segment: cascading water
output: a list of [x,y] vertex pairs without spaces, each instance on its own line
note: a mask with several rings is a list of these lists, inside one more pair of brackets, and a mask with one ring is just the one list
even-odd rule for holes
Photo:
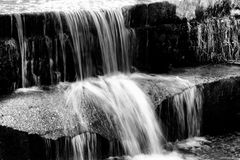
[[[51,84],[53,84],[55,74],[57,81],[68,81],[68,73],[69,69],[67,63],[69,56],[67,50],[67,43],[69,43],[73,52],[73,60],[76,80],[82,80],[78,82],[73,83],[66,93],[68,107],[74,110],[78,118],[82,130],[91,132],[91,122],[85,114],[89,106],[93,106],[102,111],[107,118],[110,128],[117,137],[124,150],[124,154],[131,156],[133,160],[150,159],[182,159],[178,154],[174,154],[167,157],[163,154],[164,150],[162,144],[165,140],[161,127],[154,113],[153,105],[150,99],[129,75],[112,75],[100,77],[97,79],[91,79],[83,80],[87,77],[98,75],[96,70],[100,67],[101,74],[108,74],[120,71],[129,73],[131,65],[131,42],[134,37],[134,31],[130,29],[126,28],[122,11],[119,7],[123,4],[115,2],[115,4],[122,4],[109,10],[109,6],[100,7],[100,5],[91,7],[86,5],[82,0],[80,4],[84,3],[83,7],[77,3],[80,7],[75,6],[66,10],[60,7],[54,12],[50,14],[55,17],[57,24],[55,30],[58,32],[56,37],[50,39],[46,32],[47,28],[45,28],[42,43],[39,47],[37,41],[32,41],[28,39],[25,31],[25,16],[15,13],[14,17],[16,21],[19,49],[21,56],[22,87],[43,84],[39,72],[49,72],[43,74],[50,77]],[[202,99],[198,89],[194,87],[178,95],[174,96],[173,101],[173,105],[176,112],[179,129],[180,134],[187,131],[188,136],[199,136],[201,105]],[[97,141],[96,134],[84,133],[73,138],[71,142],[73,149],[73,160],[93,160],[98,159],[96,151],[97,147]],[[47,48],[45,53],[36,54],[37,50],[44,44]],[[179,79],[179,85],[188,86],[192,85],[188,82]],[[49,8],[45,4],[40,4],[40,8],[43,7]],[[48,70],[38,71],[45,66]],[[29,82],[29,77],[33,77],[33,82]],[[28,53],[32,52],[35,59]],[[95,46],[99,47],[94,50]],[[94,61],[101,61],[97,63]],[[62,64],[61,68],[59,64]]]
[[97,150],[96,152],[97,144],[97,139],[95,134],[86,133],[77,136],[72,139],[73,151],[73,160],[93,160],[97,159]]
[[93,59],[91,56],[92,53],[90,51],[93,45],[94,37],[90,30],[96,29],[97,34],[97,38],[99,42],[101,53],[102,68],[104,74],[111,73],[117,71],[130,71],[130,45],[130,35],[131,31],[125,27],[124,20],[121,9],[117,9],[115,10],[109,10],[101,11],[103,10],[95,11],[83,11],[65,12],[64,15],[65,18],[70,31],[73,43],[73,47],[75,52],[75,61],[76,69],[78,73],[78,79],[82,79],[86,77],[92,76],[93,72]]
[[26,55],[27,43],[25,39],[24,30],[24,21],[21,16],[20,14],[15,14],[16,23],[18,30],[18,39],[19,45],[21,56],[21,66],[22,80],[21,78],[22,82],[22,87],[26,87],[27,83],[26,76],[26,66],[27,60]]
[[[132,74],[131,78],[139,79],[143,79],[153,81],[156,87],[151,88],[151,91],[146,91],[152,95],[156,95],[151,99],[156,102],[155,106],[160,106],[156,110],[158,117],[161,117],[164,124],[167,124],[167,127],[163,127],[165,136],[168,137],[172,137],[169,139],[180,139],[189,137],[200,136],[200,132],[202,112],[202,108],[203,98],[202,92],[203,86],[196,86],[192,83],[186,79],[174,76],[168,75],[159,75],[151,76],[144,74]],[[164,95],[166,96],[166,99],[169,94],[171,98],[168,99],[168,104],[163,107],[161,99]]]
[[[157,120],[152,102],[144,92],[132,78],[134,77],[138,77],[138,75],[129,76],[120,74],[121,75],[104,76],[97,79],[89,79],[72,84],[66,93],[68,107],[73,108],[79,120],[81,127],[86,131],[91,131],[91,120],[86,115],[89,106],[95,106],[97,110],[103,111],[110,125],[107,127],[111,128],[112,134],[116,135],[120,143],[123,147],[125,155],[128,155],[134,159],[138,160],[145,159],[183,159],[178,153],[164,154],[163,143],[166,139],[161,130],[160,124]],[[183,132],[187,131],[189,137],[194,136],[199,136],[201,105],[201,99],[202,101],[200,90],[194,87],[178,95],[174,96],[173,101],[173,105],[176,111],[177,118],[177,122],[179,126],[179,132]],[[84,157],[90,157],[89,159],[94,159],[90,155],[94,156],[96,152],[96,148],[94,149],[93,144],[96,146],[97,140],[93,143],[94,140],[92,140],[90,135],[83,134],[81,139],[80,137],[74,138],[73,145],[74,151],[77,156],[81,155]],[[191,87],[190,82],[179,78],[174,79],[183,86]],[[163,81],[167,79],[173,79],[173,77],[169,78],[164,77]],[[83,152],[83,148],[91,152]],[[86,137],[88,137],[89,141],[85,141]],[[85,146],[92,146],[89,148]]]
[[188,135],[186,136],[189,137],[200,136],[201,115],[202,109],[202,99],[201,90],[196,88],[197,87],[193,87],[189,89],[178,95],[174,96],[173,101],[173,105],[177,116],[178,126],[179,126],[178,135],[180,137],[184,135]]
[[90,102],[95,105],[106,114],[113,130],[118,137],[123,146],[126,153],[132,156],[137,155],[143,153],[153,154],[154,153],[161,153],[161,141],[163,140],[163,136],[161,130],[154,114],[153,107],[149,99],[148,98],[135,82],[128,78],[128,76],[120,75],[118,76],[102,77],[97,80],[89,80],[75,83],[67,93],[68,105],[73,107],[79,118],[81,124],[85,124],[85,128],[88,128],[88,119],[84,116],[85,112],[83,106]]
[[[73,58],[75,74],[76,79],[80,80],[88,77],[97,75],[100,71],[102,75],[118,71],[129,72],[130,70],[131,47],[130,43],[133,38],[134,40],[134,31],[125,27],[125,24],[122,11],[121,9],[110,9],[102,10],[99,8],[92,10],[91,9],[85,10],[66,10],[60,14],[59,12],[51,13],[51,18],[57,17],[54,22],[58,24],[54,30],[58,32],[58,36],[53,39],[46,35],[46,31],[44,31],[43,40],[39,43],[28,38],[25,32],[25,15],[15,14],[17,33],[19,45],[19,49],[21,54],[22,87],[26,87],[34,85],[44,84],[41,75],[36,75],[36,70],[46,70],[41,72],[48,72],[50,79],[50,83],[54,82],[54,76],[59,78],[55,78],[57,82],[61,79],[63,81],[68,81],[67,74],[68,65],[67,64],[67,57],[70,57],[69,51],[66,51],[66,37],[68,38],[73,51]],[[45,46],[46,48],[43,53],[37,54],[35,49],[41,49]],[[60,50],[58,47],[57,42],[59,42]],[[48,21],[47,16],[43,18]],[[63,65],[59,67],[59,63]],[[27,81],[35,81],[31,83]],[[45,27],[44,30],[49,29]],[[54,49],[52,45],[56,46]]]

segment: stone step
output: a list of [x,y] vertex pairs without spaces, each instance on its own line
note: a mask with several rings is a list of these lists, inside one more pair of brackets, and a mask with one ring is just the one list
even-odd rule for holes
[[[0,14],[0,25],[1,23],[0,32],[0,39],[9,38],[14,38],[18,37],[17,18],[20,18],[23,22],[23,26],[24,36],[27,37],[42,36],[46,36],[53,37],[58,35],[62,27],[64,33],[69,33],[69,29],[66,23],[66,18],[63,14],[74,14],[72,13],[66,13],[58,11],[55,12],[51,10],[47,12],[37,12],[39,11],[28,12],[10,13]],[[144,27],[149,26],[155,27],[164,24],[172,24],[181,23],[181,19],[176,15],[176,5],[166,2],[156,2],[158,3],[145,4],[141,4],[130,6],[123,7],[122,11],[126,22],[126,26],[133,28],[140,28]],[[94,25],[90,21],[89,27],[94,29]],[[88,13],[87,9],[85,12]]]
[[[186,68],[174,70],[170,75],[132,76],[132,79],[138,83],[141,87],[150,97],[155,107],[156,113],[162,121],[165,135],[169,140],[173,140],[185,138],[186,133],[179,133],[179,129],[176,125],[177,120],[173,113],[173,97],[180,95],[194,87],[196,87],[202,91],[203,97],[201,135],[208,134],[217,134],[228,131],[239,129],[234,115],[240,111],[239,105],[240,87],[240,68],[237,66],[221,65],[216,65],[212,66],[205,66],[194,68]],[[31,135],[37,139],[40,144],[47,139],[57,144],[63,137],[73,137],[81,133],[85,132],[78,120],[73,119],[74,115],[66,106],[66,100],[64,94],[65,89],[68,88],[69,84],[59,84],[61,85],[39,89],[38,88],[22,89],[10,95],[3,96],[0,101],[0,133],[4,134],[7,128],[7,135],[18,135],[18,139],[16,144],[16,148],[21,147],[22,143],[22,136],[28,140]],[[88,106],[86,113],[91,121],[91,132],[96,133],[105,141],[112,140],[116,138],[113,131],[109,128],[108,121],[97,108]],[[12,141],[8,140],[12,136],[3,136],[7,138],[1,139],[3,146],[13,145]],[[179,78],[189,81],[191,85],[185,86],[179,85]],[[7,147],[0,148],[5,154],[9,154],[10,152],[5,151]],[[32,152],[29,148],[25,148],[27,153]],[[70,119],[72,125],[66,125]],[[39,155],[41,151],[35,151]],[[70,127],[66,131],[66,126]],[[11,153],[18,150],[14,149]],[[101,116],[101,119],[96,118]],[[96,117],[93,115],[99,115]]]

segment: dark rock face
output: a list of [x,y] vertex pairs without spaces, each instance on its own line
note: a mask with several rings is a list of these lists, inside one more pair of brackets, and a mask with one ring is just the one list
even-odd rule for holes
[[[1,159],[8,160],[17,160],[15,159],[22,160],[52,160],[59,159],[70,160],[73,156],[73,146],[71,142],[72,137],[62,137],[56,140],[52,140],[43,138],[38,135],[30,134],[25,133],[27,132],[20,132],[16,130],[9,128],[0,126],[0,155]],[[95,153],[98,159],[105,159],[111,156],[121,156],[111,153],[110,152],[111,148],[110,146],[110,141],[101,136],[96,133],[96,138],[97,144]],[[118,143],[113,141],[111,143]]]
[[190,34],[190,41],[192,50],[195,56],[195,59],[198,64],[220,63],[224,63],[228,61],[239,61],[239,39],[238,35],[239,29],[239,24],[238,13],[237,9],[239,6],[238,2],[234,2],[230,0],[221,0],[207,7],[197,6],[195,12],[196,18],[191,20],[189,24],[191,25]]
[[195,57],[190,50],[189,34],[187,30],[187,23],[183,24],[165,24],[155,27],[144,29],[136,29],[137,41],[137,53],[135,54],[134,65],[142,71],[149,72],[157,73],[168,72],[172,66],[175,67],[193,65]]
[[191,37],[190,36],[192,50],[194,51],[197,62],[201,64],[212,63],[221,63],[229,61],[238,61],[239,59],[239,39],[238,35],[239,29],[239,20],[236,19],[232,17],[225,17],[223,18],[209,18],[204,20],[200,22],[195,22],[193,21],[189,24],[191,24],[191,29],[190,33]]
[[[196,3],[185,5],[195,5],[195,18],[191,19],[179,18],[177,15],[177,6],[168,2],[152,3],[148,5],[140,5],[130,9],[126,17],[131,17],[128,21],[128,25],[136,30],[137,41],[136,50],[137,50],[136,55],[137,60],[135,60],[133,65],[140,70],[146,72],[154,72],[156,73],[167,72],[171,66],[177,67],[182,66],[193,66],[198,64],[221,63],[231,60],[239,60],[239,40],[238,33],[239,29],[238,10],[238,4],[228,0],[222,0],[206,7],[204,7]],[[176,43],[174,41],[178,42],[175,48]],[[132,21],[131,18],[135,18]]]
[[186,19],[181,19],[177,16],[176,11],[176,5],[166,2],[161,2],[157,3],[152,3],[148,5],[137,5],[132,8],[129,8],[127,13],[125,16],[127,20],[127,25],[135,29],[136,37],[136,51],[134,55],[133,61],[133,65],[141,71],[147,72],[158,73],[168,72],[172,66],[176,67],[181,66],[185,66],[192,65],[194,56],[191,51],[189,37],[189,31],[187,21]]
[[[230,11],[232,7],[231,5],[231,1],[229,0],[224,0],[216,2],[213,6],[209,6],[204,12],[203,14],[204,18],[205,19],[209,17],[219,17],[228,16],[230,15]],[[198,10],[197,12],[200,12],[198,11],[202,12],[203,11]]]
[[2,94],[7,93],[15,89],[19,84],[19,78],[20,72],[19,68],[20,64],[20,57],[21,59],[19,52],[18,53],[16,42],[12,39],[4,41],[0,41],[0,84],[0,93]]
[[176,13],[176,5],[172,4],[168,2],[163,2],[159,3],[155,3],[149,4],[148,9],[148,24],[151,26],[157,26],[163,24],[176,24],[177,21],[180,20],[177,16]]
[[237,125],[239,119],[238,114],[240,111],[239,105],[240,103],[239,96],[240,98],[239,79],[235,78],[232,79],[217,82],[216,81],[214,85],[206,85],[204,94],[205,100],[204,99],[203,122],[204,126],[203,124],[202,130],[203,134],[211,134],[213,135],[225,133],[230,133],[228,132],[239,130],[239,125]]
[[125,24],[127,27],[134,28],[140,28],[146,26],[148,23],[148,16],[149,18],[148,11],[148,5],[144,4],[140,4],[138,5],[137,5],[130,7],[123,8],[123,13],[125,20]]
[[[240,94],[239,85],[239,78],[232,78],[230,79],[222,80],[211,83],[207,83],[203,85],[203,103],[202,107],[201,130],[201,135],[219,135],[236,131],[239,131],[240,129],[237,123],[239,121],[239,117],[238,113],[240,112],[239,105],[240,103],[239,98]],[[165,133],[170,141],[174,141],[177,139],[184,139],[188,137],[187,131],[178,133],[180,129],[178,124],[177,115],[172,104],[173,102],[172,98],[168,98],[161,103],[160,110],[157,109],[156,111],[160,115]]]
[[0,155],[1,159],[12,160],[17,160],[15,159],[24,160],[30,159],[33,160],[46,160],[47,158],[47,153],[46,155],[47,149],[46,140],[45,140],[37,135],[30,135],[26,133],[17,131],[10,128],[5,127],[1,126],[0,129]]
[[20,132],[18,131],[14,131],[14,130],[9,128],[1,127],[0,132],[0,157],[3,159],[13,160],[16,159],[24,160],[30,158],[29,155],[29,142],[27,138],[27,133]]

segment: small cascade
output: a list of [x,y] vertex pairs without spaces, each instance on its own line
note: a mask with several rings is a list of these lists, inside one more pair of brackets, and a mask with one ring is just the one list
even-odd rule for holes
[[23,20],[20,14],[15,14],[16,23],[18,30],[18,41],[21,57],[21,73],[22,73],[21,75],[22,87],[26,87],[27,83],[26,75],[27,73],[26,74],[27,68],[26,66],[27,62],[27,57],[26,53],[27,55],[26,49],[27,51],[27,43],[25,38],[24,29],[24,18]]
[[165,76],[157,76],[158,84],[156,89],[153,89],[154,94],[158,97],[162,97],[162,92],[166,92],[166,95],[170,94],[170,97],[169,97],[161,103],[157,109],[158,116],[161,118],[164,130],[164,133],[167,138],[171,140],[182,139],[190,137],[200,136],[200,132],[202,112],[203,95],[202,91],[203,87],[201,86],[197,86],[189,81],[185,79],[169,75]]
[[86,133],[79,135],[75,137],[72,139],[73,151],[73,160],[96,160],[97,158],[97,139],[96,134]]
[[178,95],[174,96],[173,101],[173,106],[175,110],[177,117],[178,128],[178,137],[184,137],[186,134],[186,137],[191,137],[200,136],[201,119],[202,105],[202,95],[201,90],[196,87],[193,87],[189,89]]
[[[103,10],[99,9],[90,10],[67,10],[63,12],[52,12],[49,17],[47,14],[43,17],[43,34],[38,37],[29,37],[25,30],[28,24],[26,24],[27,15],[13,14],[13,18],[16,25],[19,48],[19,52],[21,53],[21,78],[22,84],[19,86],[26,87],[35,85],[50,84],[54,84],[60,81],[72,81],[77,79],[80,80],[84,78],[101,74],[107,74],[117,72],[115,71],[129,72],[131,64],[131,42],[134,37],[134,31],[125,27],[125,23],[122,11],[120,8]],[[54,32],[57,32],[54,37],[50,37],[48,32],[49,28],[48,22],[54,23]],[[70,76],[76,78],[69,78],[69,74],[74,74]]]
[[[166,137],[172,140],[181,139],[191,137],[200,136],[200,132],[202,112],[203,95],[202,91],[203,87],[201,86],[197,86],[188,80],[181,78],[177,76],[167,75],[156,75],[152,76],[144,74],[133,74],[130,76],[134,79],[143,79],[144,81],[149,80],[148,83],[151,83],[152,80],[154,84],[151,90],[146,90],[152,98],[151,98],[154,102],[158,116],[161,120],[163,125],[163,131]],[[163,101],[160,99],[166,99],[168,100]]]
[[[79,123],[81,129],[91,132],[92,124],[92,120],[87,116],[89,107],[94,106],[96,110],[101,110],[106,117],[109,123],[110,132],[118,137],[118,139],[124,151],[124,155],[128,155],[134,159],[183,159],[178,153],[164,154],[163,143],[166,139],[162,132],[161,127],[154,113],[154,107],[150,99],[131,77],[143,77],[144,75],[136,75],[131,76],[119,74],[119,75],[104,76],[97,79],[88,79],[72,84],[66,93],[67,99],[67,106],[73,108],[75,114],[77,115]],[[188,81],[177,77],[163,77],[161,82],[168,80],[178,85],[182,85],[178,88],[188,88],[188,89],[174,96],[172,101],[173,115],[176,117],[168,117],[168,119],[176,120],[178,130],[174,130],[179,138],[199,136],[200,132],[202,101],[201,89],[195,87]],[[73,141],[74,150],[80,155],[91,154],[82,150],[82,146],[84,146],[93,152],[92,145],[97,143],[96,140],[93,144],[94,138],[86,142],[85,138],[75,137]],[[121,155],[122,153],[118,143],[112,142],[110,144],[110,152],[114,155]],[[89,148],[85,146],[91,146]]]
[[[146,154],[160,154],[162,150],[162,142],[164,139],[159,125],[154,114],[153,107],[149,99],[133,80],[131,80],[128,76],[122,75],[116,75],[118,76],[102,77],[96,80],[88,80],[80,82],[74,83],[71,87],[71,89],[67,92],[68,106],[73,108],[79,118],[80,124],[84,124],[87,129],[91,124],[88,123],[90,120],[85,117],[85,110],[84,106],[95,105],[98,109],[102,110],[107,117],[113,131],[113,134],[116,134],[125,151],[125,154],[133,156],[145,153]],[[75,139],[76,141],[82,139]],[[82,143],[81,141],[76,143]]]
[[[71,38],[73,43],[73,48],[75,53],[74,58],[75,68],[77,71],[77,75],[78,79],[82,79],[86,77],[92,76],[94,72],[94,59],[100,59],[94,55],[98,53],[92,53],[92,48],[94,45],[94,40],[98,39],[99,46],[101,55],[99,55],[101,58],[102,69],[104,74],[110,73],[118,71],[125,71],[125,72],[130,70],[130,58],[131,54],[130,49],[130,36],[131,30],[127,29],[125,26],[124,20],[121,9],[117,9],[113,10],[83,11],[82,10],[71,12],[64,12],[63,16],[64,16],[69,29],[71,34]],[[92,33],[96,28],[96,36]]]

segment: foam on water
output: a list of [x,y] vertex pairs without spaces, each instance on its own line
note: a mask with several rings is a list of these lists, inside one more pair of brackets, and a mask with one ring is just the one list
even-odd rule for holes
[[43,90],[42,90],[38,87],[31,87],[29,88],[20,88],[16,90],[15,89],[15,93],[26,93],[39,92],[43,92]]
[[132,159],[130,158],[129,160],[197,160],[197,158],[189,156],[184,156],[176,152],[172,152],[172,153],[159,154],[147,155],[138,155],[132,158]]

